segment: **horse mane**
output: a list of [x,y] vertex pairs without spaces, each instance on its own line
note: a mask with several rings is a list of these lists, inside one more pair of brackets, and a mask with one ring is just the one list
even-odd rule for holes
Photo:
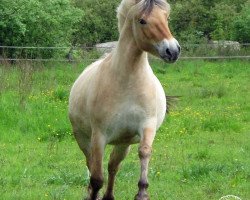
[[154,6],[156,5],[160,7],[162,9],[168,11],[170,11],[170,7],[168,3],[164,0],[142,0],[138,2],[141,4],[139,13],[142,15],[149,16],[152,11]]

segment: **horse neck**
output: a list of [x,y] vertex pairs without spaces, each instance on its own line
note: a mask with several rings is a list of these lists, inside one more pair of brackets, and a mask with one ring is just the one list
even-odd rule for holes
[[139,49],[133,36],[132,24],[131,20],[127,19],[121,31],[117,46],[114,51],[112,58],[113,58],[113,67],[119,71],[119,74],[124,73],[122,74],[129,75],[130,73],[134,73],[133,74],[137,71],[139,71],[144,68],[148,66],[147,63],[148,65],[147,53]]

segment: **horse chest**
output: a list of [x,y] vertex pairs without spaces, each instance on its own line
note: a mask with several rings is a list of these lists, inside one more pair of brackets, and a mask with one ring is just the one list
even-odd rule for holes
[[140,137],[140,131],[142,128],[143,124],[147,118],[147,115],[144,109],[135,103],[126,103],[115,111],[115,112],[111,115],[110,120],[108,120],[106,132],[107,136],[109,142],[120,143],[119,141],[123,142],[127,142],[132,140],[136,140],[135,143]]

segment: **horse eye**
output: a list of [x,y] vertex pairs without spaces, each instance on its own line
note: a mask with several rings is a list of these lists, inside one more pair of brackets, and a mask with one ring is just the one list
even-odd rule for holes
[[147,24],[146,20],[142,19],[139,19],[139,23],[143,25],[146,25]]

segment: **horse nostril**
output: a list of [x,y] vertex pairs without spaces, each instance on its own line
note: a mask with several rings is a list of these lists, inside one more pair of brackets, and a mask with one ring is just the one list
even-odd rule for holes
[[167,47],[166,51],[167,55],[171,57],[172,57],[172,55],[169,49]]
[[178,44],[177,49],[178,47],[178,51],[180,54],[181,48]]

